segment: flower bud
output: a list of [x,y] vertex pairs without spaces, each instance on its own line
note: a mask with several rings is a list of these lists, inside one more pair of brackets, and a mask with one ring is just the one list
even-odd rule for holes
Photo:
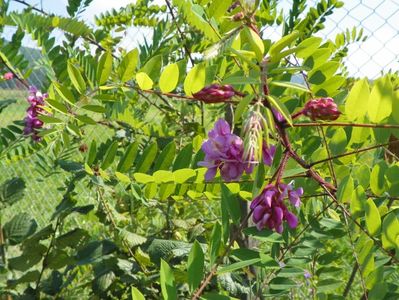
[[225,85],[213,84],[203,88],[203,89],[193,95],[194,98],[203,101],[207,103],[220,103],[230,99],[234,96],[237,95],[242,96],[243,94],[239,92],[234,90],[234,88],[230,85]]
[[9,80],[13,79],[14,75],[12,72],[8,72],[4,74],[3,77],[4,80]]
[[341,113],[338,109],[336,104],[332,98],[320,98],[316,99],[313,99],[307,102],[303,110],[303,114],[307,116],[312,120],[328,120],[332,121],[337,119]]
[[239,12],[235,14],[232,18],[232,20],[236,22],[240,21],[244,18],[244,14],[243,12]]

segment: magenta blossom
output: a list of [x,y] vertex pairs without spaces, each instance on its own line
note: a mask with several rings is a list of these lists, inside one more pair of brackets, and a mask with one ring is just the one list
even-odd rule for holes
[[336,104],[332,98],[319,98],[310,100],[306,103],[304,108],[302,112],[306,116],[308,116],[312,120],[328,120],[332,121],[337,119],[341,113],[338,109]]
[[48,96],[47,94],[43,94],[39,91],[38,91],[36,87],[32,86],[29,89],[29,95],[27,99],[31,106],[27,109],[27,113],[25,118],[25,122],[24,135],[30,135],[34,141],[40,141],[41,139],[38,134],[38,129],[43,128],[43,122],[37,117],[44,112],[42,107],[45,105],[45,100]]
[[4,80],[10,80],[14,78],[14,74],[12,72],[8,72],[4,74],[3,77]]
[[284,199],[288,197],[290,201],[294,206],[298,207],[300,203],[300,197],[303,193],[303,189],[300,188],[295,191],[290,184],[286,185],[286,184],[281,183],[277,185],[270,184],[253,200],[250,207],[253,212],[253,220],[259,231],[266,227],[279,233],[281,233],[283,229],[283,221],[287,221],[289,228],[295,228],[298,224],[298,219],[293,213],[289,211],[284,203]]
[[244,147],[242,139],[238,136],[231,133],[229,124],[224,119],[219,119],[215,124],[214,128],[208,134],[208,139],[203,143],[202,148],[205,154],[205,159],[197,164],[208,168],[204,178],[208,181],[212,180],[215,176],[219,168],[221,176],[225,181],[231,181],[239,179],[245,170],[248,174],[252,168],[248,167],[248,162],[244,162],[242,158],[243,157]]
[[272,145],[270,145],[268,146],[264,140],[262,150],[263,161],[265,165],[270,166],[272,165],[273,160],[276,150],[276,146]]
[[207,103],[214,103],[225,102],[226,100],[230,100],[233,96],[237,95],[242,96],[243,94],[237,91],[230,85],[225,85],[213,84],[203,88],[203,89],[198,92],[193,94],[193,97],[196,99],[201,100]]

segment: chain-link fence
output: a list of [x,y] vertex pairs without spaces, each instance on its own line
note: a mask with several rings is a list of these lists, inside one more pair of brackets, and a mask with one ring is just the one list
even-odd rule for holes
[[[348,55],[345,62],[350,74],[355,77],[367,77],[371,79],[378,77],[382,72],[395,71],[399,70],[399,0],[345,0],[344,7],[336,10],[332,16],[328,17],[323,30],[317,35],[334,40],[337,34],[354,27],[363,28],[365,34],[368,38],[363,42],[356,42],[350,45]],[[46,222],[52,209],[60,200],[62,193],[58,188],[63,184],[65,178],[58,174],[47,177],[38,182],[37,180],[41,176],[34,170],[39,158],[36,154],[26,159],[15,162],[4,160],[0,161],[0,182],[16,176],[24,178],[27,184],[26,201],[22,201],[15,209],[25,211],[29,211],[42,223]],[[27,93],[20,86],[4,86],[0,91],[0,100],[11,98],[17,98],[17,102],[6,109],[2,114],[1,127],[15,120],[21,120],[24,116],[27,105],[25,98]],[[133,48],[146,38],[151,42],[151,30],[131,27],[123,38],[122,45],[128,48]],[[40,73],[40,50],[25,49],[24,54],[33,62],[34,71],[31,80],[40,82],[43,77]],[[87,201],[93,196],[87,191],[81,188],[80,201]],[[292,4],[292,1],[281,1],[281,7],[288,10]],[[274,27],[271,32],[273,38],[278,38],[280,29]],[[104,132],[100,132],[96,129],[94,136],[100,138],[104,136]],[[29,47],[34,47],[34,43],[26,38],[25,45]],[[7,29],[4,34],[10,36],[12,29]],[[316,5],[317,0],[311,0],[309,5]],[[62,34],[56,37],[58,41],[62,41]]]

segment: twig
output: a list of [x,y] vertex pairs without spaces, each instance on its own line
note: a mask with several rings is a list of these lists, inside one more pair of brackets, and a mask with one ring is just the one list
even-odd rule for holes
[[312,167],[318,164],[330,161],[336,159],[351,155],[356,154],[357,154],[371,150],[377,149],[382,147],[386,147],[387,146],[395,143],[399,143],[399,140],[398,140],[383,144],[381,144],[353,151],[338,155],[334,156],[324,159],[310,163],[310,165],[308,166]]
[[[312,127],[319,126],[326,127],[331,126],[346,127],[344,126],[351,127],[357,127],[372,128],[376,128],[399,129],[399,125],[391,124],[368,124],[356,123],[336,122],[325,123],[317,122],[310,122],[306,123],[296,123],[292,124],[292,127]],[[285,123],[285,127],[290,127],[290,125],[286,124]]]

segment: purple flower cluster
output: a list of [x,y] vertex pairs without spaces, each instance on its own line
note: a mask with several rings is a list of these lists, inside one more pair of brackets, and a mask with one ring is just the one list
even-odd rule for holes
[[243,141],[239,136],[232,134],[228,123],[224,119],[219,119],[215,124],[214,128],[208,134],[208,140],[203,143],[202,149],[205,154],[205,159],[197,164],[200,166],[208,167],[205,177],[206,181],[212,180],[215,176],[219,168],[221,176],[225,181],[231,181],[239,179],[244,171],[244,170],[248,171],[247,165],[242,160],[244,148]]
[[243,94],[237,91],[230,85],[225,85],[213,84],[203,88],[203,89],[198,92],[193,94],[193,97],[196,99],[201,100],[207,103],[218,103],[223,102],[230,99],[231,98],[236,95],[242,96]]
[[30,135],[34,141],[40,141],[41,139],[38,134],[38,129],[43,128],[43,122],[37,117],[44,112],[42,106],[45,105],[45,99],[48,98],[48,94],[43,94],[39,91],[38,91],[36,87],[32,86],[29,89],[29,95],[27,101],[31,104],[27,111],[25,119],[25,123],[24,134],[26,135]]
[[328,120],[332,121],[337,119],[341,113],[338,109],[336,104],[332,98],[319,98],[310,100],[306,103],[304,108],[302,112],[306,116],[308,116],[312,120]]
[[[230,182],[228,181],[238,180],[245,171],[248,174],[252,173],[254,165],[258,163],[254,159],[254,155],[253,153],[244,158],[244,144],[242,139],[238,136],[232,133],[229,125],[224,119],[219,119],[215,124],[214,128],[208,133],[208,139],[202,144],[202,150],[205,154],[204,161],[199,162],[198,165],[208,168],[204,178],[208,181],[212,180],[215,176],[218,169],[224,181]],[[276,149],[276,147],[272,145],[268,146],[264,141],[262,151],[264,164],[271,166]]]
[[256,197],[252,202],[250,207],[253,212],[253,220],[259,231],[266,227],[279,233],[281,233],[283,229],[283,221],[287,221],[289,228],[295,228],[298,223],[298,219],[293,213],[289,211],[284,203],[284,199],[288,198],[292,205],[299,208],[300,202],[300,198],[303,193],[303,189],[301,188],[294,190],[291,184],[286,184],[280,183],[276,185],[270,184],[264,188],[261,194]]

